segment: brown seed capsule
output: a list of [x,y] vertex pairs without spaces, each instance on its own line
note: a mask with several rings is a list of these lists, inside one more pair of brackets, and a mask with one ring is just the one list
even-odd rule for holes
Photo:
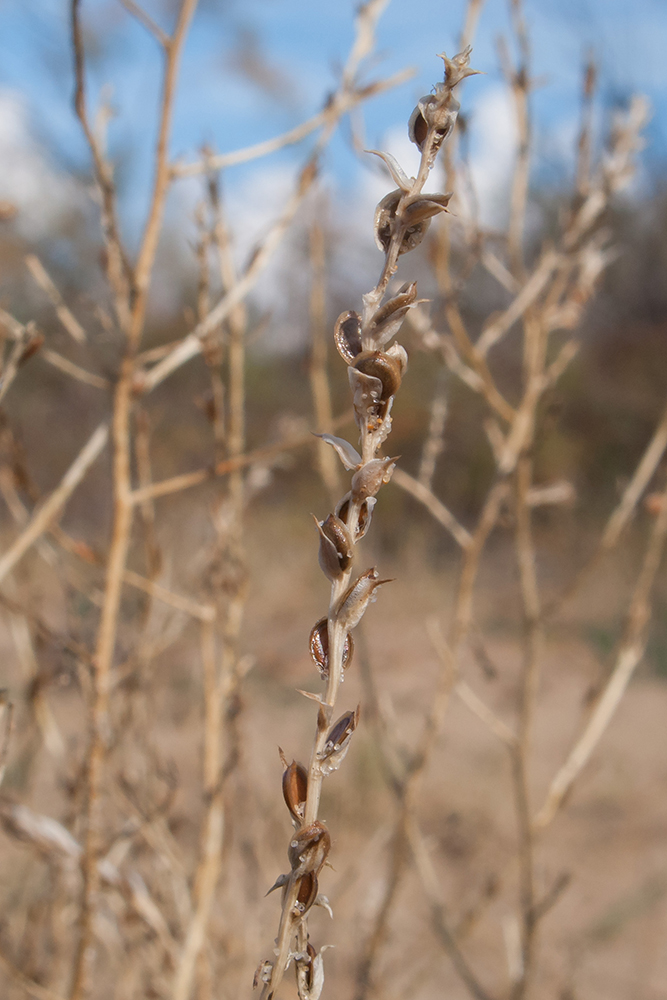
[[354,368],[366,375],[378,378],[382,384],[381,400],[385,401],[391,396],[395,395],[400,387],[402,377],[401,366],[396,359],[385,353],[378,351],[364,351],[354,360]]
[[[377,501],[374,497],[367,497],[360,505],[358,516],[358,521],[354,537],[355,544],[364,537],[368,530],[371,522],[373,509]],[[347,523],[349,507],[349,504],[353,494],[349,491],[342,499],[336,508],[335,514],[345,523]]]
[[396,213],[400,199],[404,192],[397,188],[385,196],[377,206],[374,219],[374,231],[376,244],[380,250],[386,254],[390,246]]
[[374,459],[364,465],[352,478],[351,489],[353,499],[358,500],[363,498],[374,497],[378,492],[382,485],[389,482],[393,473],[397,456],[396,458]]
[[[329,661],[328,620],[325,616],[317,622],[310,634],[310,654],[318,669],[323,680],[327,680],[329,675]],[[347,668],[352,660],[354,649],[352,637],[348,634],[346,637],[343,649],[343,668]]]
[[352,364],[355,357],[362,351],[361,338],[361,319],[355,311],[346,311],[339,316],[334,327],[334,338],[338,351],[347,364]]
[[347,753],[352,735],[356,728],[358,723],[360,707],[358,706],[355,712],[350,711],[344,714],[334,725],[328,735],[322,751],[318,755],[320,762],[320,768],[323,774],[327,775],[338,769]]
[[382,388],[382,382],[377,377],[365,375],[352,366],[348,370],[348,377],[353,396],[353,402],[355,422],[360,429],[366,427],[367,431],[375,428],[393,397],[385,402],[381,402]]
[[358,705],[356,710],[347,712],[339,718],[330,731],[323,749],[322,755],[329,754],[340,749],[350,738],[357,726],[360,712],[360,708]]
[[330,835],[324,824],[317,820],[296,833],[288,848],[288,856],[294,877],[298,877],[310,873],[317,875],[326,861],[330,848]]
[[408,311],[412,306],[417,305],[417,282],[405,283],[396,295],[395,295],[373,314],[372,318],[363,332],[365,342],[371,341],[377,347],[381,347],[391,339],[398,331]]
[[293,818],[299,823],[303,820],[304,810],[307,794],[308,775],[305,766],[293,760],[283,773],[282,785],[285,802]]
[[315,519],[320,536],[319,563],[326,576],[332,581],[338,579],[351,565],[353,558],[353,545],[349,531],[344,523],[331,513],[324,522],[320,522]]
[[311,872],[304,875],[300,880],[294,907],[295,914],[303,915],[311,908],[317,898],[318,890],[318,880],[314,873]]

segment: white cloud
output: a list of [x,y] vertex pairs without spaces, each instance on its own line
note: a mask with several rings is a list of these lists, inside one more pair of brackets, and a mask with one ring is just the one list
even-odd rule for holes
[[0,174],[0,198],[14,204],[18,210],[16,225],[27,239],[40,239],[49,234],[70,211],[80,204],[80,193],[73,179],[58,171],[31,132],[27,105],[18,93],[4,88],[0,93],[0,160],[2,167]]
[[470,168],[479,208],[480,221],[483,226],[498,229],[505,229],[509,214],[509,193],[517,146],[517,130],[515,114],[508,89],[496,86],[490,90],[475,104],[471,118]]

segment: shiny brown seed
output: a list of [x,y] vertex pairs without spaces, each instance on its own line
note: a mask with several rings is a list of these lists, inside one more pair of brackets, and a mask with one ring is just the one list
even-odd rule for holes
[[401,366],[398,360],[385,353],[378,351],[364,351],[355,359],[354,368],[366,375],[378,378],[382,384],[381,400],[385,401],[396,393],[400,387],[402,376]]
[[303,765],[293,760],[283,773],[282,785],[284,798],[287,806],[295,821],[302,822],[307,793],[308,776],[306,769]]
[[[325,616],[317,622],[310,634],[310,654],[317,667],[323,680],[329,679],[329,667],[328,652],[329,648],[328,635],[328,620]],[[343,649],[343,667],[347,668],[352,660],[354,649],[352,637],[348,634],[346,637]]]

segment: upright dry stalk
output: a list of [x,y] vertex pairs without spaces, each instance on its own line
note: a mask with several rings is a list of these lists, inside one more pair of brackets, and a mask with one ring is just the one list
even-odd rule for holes
[[173,35],[163,42],[165,57],[162,98],[155,161],[155,177],[148,215],[135,267],[129,265],[123,251],[116,218],[115,193],[112,171],[89,124],[85,95],[84,53],[79,15],[80,0],[72,0],[71,10],[76,79],[75,107],[93,154],[97,183],[102,195],[103,220],[107,249],[107,270],[120,330],[125,340],[124,353],[114,398],[112,425],[114,514],[111,544],[108,559],[104,602],[96,643],[94,685],[85,810],[85,844],[81,863],[84,885],[80,919],[80,935],[74,962],[70,1000],[80,1000],[89,994],[92,962],[95,954],[93,925],[100,885],[98,861],[104,846],[104,820],[101,807],[104,758],[110,735],[109,705],[113,662],[124,573],[127,559],[133,516],[131,472],[131,406],[136,359],[144,326],[148,293],[169,182],[168,146],[176,81],[182,48],[198,0],[184,0],[180,8]]
[[287,851],[292,871],[278,879],[274,888],[282,887],[282,909],[275,961],[261,962],[254,983],[264,982],[262,1000],[273,999],[290,962],[294,962],[300,1000],[319,1000],[324,982],[322,955],[309,942],[306,913],[318,900],[318,879],[330,849],[330,834],[318,815],[323,779],[341,765],[357,724],[359,711],[349,710],[333,723],[338,693],[353,654],[351,631],[357,626],[383,581],[374,567],[352,580],[355,548],[369,528],[377,493],[393,472],[395,460],[379,456],[391,429],[391,408],[407,366],[407,354],[400,344],[385,345],[397,334],[408,311],[418,302],[416,282],[405,283],[384,301],[400,256],[420,244],[433,217],[446,210],[450,196],[422,192],[441,146],[455,124],[459,106],[452,89],[470,74],[468,49],[451,60],[444,55],[445,81],[436,85],[434,94],[422,97],[409,120],[410,137],[422,153],[417,177],[408,177],[390,154],[372,151],[384,161],[397,188],[384,197],[375,210],[375,241],[386,257],[377,285],[363,297],[363,312],[345,311],[335,323],[334,337],[339,353],[348,366],[356,424],[360,433],[360,453],[347,441],[325,433],[322,438],[334,448],[346,469],[353,472],[350,489],[325,520],[316,522],[320,539],[319,564],[332,585],[328,615],[316,623],[310,635],[310,652],[326,686],[322,696],[313,696],[319,706],[315,739],[308,768],[284,758],[283,792],[296,831]]

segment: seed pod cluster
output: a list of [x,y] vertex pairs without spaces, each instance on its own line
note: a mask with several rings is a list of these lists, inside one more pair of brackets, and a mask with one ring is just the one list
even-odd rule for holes
[[410,310],[419,306],[416,282],[405,282],[398,288],[390,286],[399,258],[421,243],[433,218],[448,210],[450,194],[426,194],[423,189],[435,157],[456,122],[459,106],[452,93],[454,86],[470,74],[469,49],[450,60],[444,54],[445,78],[431,94],[421,99],[410,117],[409,135],[422,154],[418,176],[409,178],[391,154],[371,151],[383,161],[395,186],[378,204],[374,220],[375,241],[385,260],[377,286],[362,297],[362,311],[347,310],[338,317],[333,332],[336,347],[347,368],[359,445],[328,433],[319,436],[334,449],[351,478],[348,490],[325,520],[315,518],[318,535],[320,567],[332,586],[328,612],[310,630],[309,653],[325,686],[323,693],[302,692],[318,702],[316,738],[308,770],[294,759],[290,764],[283,756],[283,795],[295,829],[288,850],[290,873],[279,876],[273,888],[282,888],[283,912],[275,962],[262,962],[255,981],[264,984],[260,1000],[273,1000],[287,965],[295,963],[299,1000],[319,1000],[324,983],[323,956],[326,944],[317,952],[307,937],[307,913],[316,902],[328,907],[326,897],[318,896],[320,875],[330,851],[331,839],[326,827],[317,817],[323,779],[339,768],[351,744],[359,719],[359,708],[346,711],[332,723],[337,696],[345,673],[352,662],[354,648],[351,634],[385,582],[375,566],[352,578],[356,546],[368,531],[379,490],[390,481],[397,459],[380,453],[391,428],[391,409],[408,367],[406,350],[394,340]]

